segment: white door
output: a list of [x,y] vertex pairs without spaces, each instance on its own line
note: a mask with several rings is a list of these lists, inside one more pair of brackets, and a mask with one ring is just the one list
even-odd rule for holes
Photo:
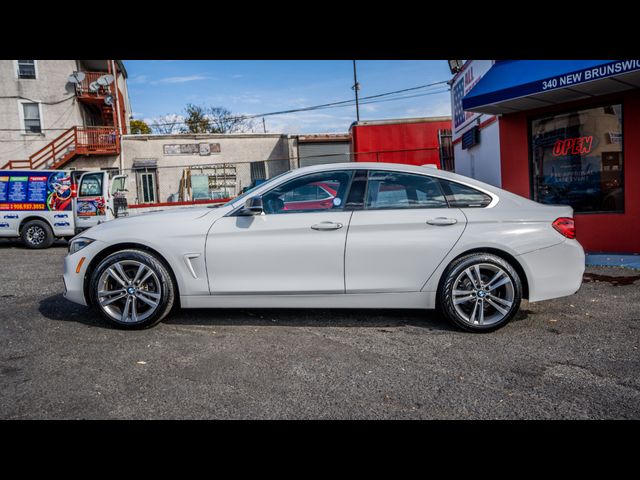
[[339,170],[312,174],[295,178],[275,187],[262,196],[264,208],[263,214],[252,216],[235,215],[224,217],[216,221],[209,232],[206,245],[207,269],[211,294],[225,294],[344,293],[344,249],[347,230],[352,211],[344,211],[344,200],[352,175],[351,171]]
[[396,172],[370,171],[364,209],[355,211],[350,222],[345,255],[345,280],[347,293],[383,292],[419,292],[427,280],[460,237],[465,227],[466,218],[460,209],[447,207],[447,203],[437,180],[427,176]]
[[78,189],[78,195],[75,204],[75,218],[76,228],[82,229],[86,229],[113,218],[113,214],[109,204],[110,200],[110,193],[108,187],[108,173],[103,171],[85,173],[80,177]]

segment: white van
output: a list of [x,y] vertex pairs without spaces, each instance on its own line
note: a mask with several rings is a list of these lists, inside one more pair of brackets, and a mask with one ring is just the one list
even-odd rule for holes
[[37,249],[48,248],[56,238],[70,238],[85,229],[127,213],[126,202],[122,193],[124,191],[126,175],[116,175],[110,180],[107,171],[22,170],[1,170],[0,175],[0,237],[21,238],[26,247]]

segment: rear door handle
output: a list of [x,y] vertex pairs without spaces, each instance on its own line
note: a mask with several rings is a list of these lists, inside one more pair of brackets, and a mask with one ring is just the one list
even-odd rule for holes
[[322,231],[335,230],[339,229],[343,227],[342,223],[331,222],[327,221],[328,222],[322,222],[311,226],[312,229]]
[[440,217],[438,217],[433,219],[427,220],[427,224],[433,225],[442,226],[452,225],[457,223],[457,220],[454,218]]

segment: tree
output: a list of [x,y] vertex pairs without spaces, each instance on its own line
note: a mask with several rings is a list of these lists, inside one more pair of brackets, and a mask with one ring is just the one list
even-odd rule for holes
[[142,120],[130,120],[130,129],[132,134],[151,134],[152,131],[148,124]]
[[180,133],[181,129],[177,126],[182,123],[183,119],[182,115],[172,114],[168,114],[157,117],[153,119],[150,126],[155,133],[162,134],[171,134]]
[[207,117],[205,108],[188,103],[185,109],[186,117],[184,120],[185,127],[181,128],[183,133],[210,133],[211,125],[208,117]]
[[241,133],[251,131],[253,131],[253,124],[252,120],[240,115],[234,115],[227,109],[223,107],[210,107],[206,110],[210,125],[209,133]]

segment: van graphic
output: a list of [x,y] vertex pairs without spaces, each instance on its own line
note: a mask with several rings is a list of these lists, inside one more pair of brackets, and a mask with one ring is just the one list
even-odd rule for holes
[[54,223],[54,227],[66,227],[70,226],[70,222],[56,222],[58,223]]
[[2,216],[4,217],[2,218],[6,219],[17,219],[18,217],[18,215],[16,214],[10,214]]
[[1,222],[3,223],[0,223],[0,228],[8,228],[10,226],[9,223],[5,222]]

